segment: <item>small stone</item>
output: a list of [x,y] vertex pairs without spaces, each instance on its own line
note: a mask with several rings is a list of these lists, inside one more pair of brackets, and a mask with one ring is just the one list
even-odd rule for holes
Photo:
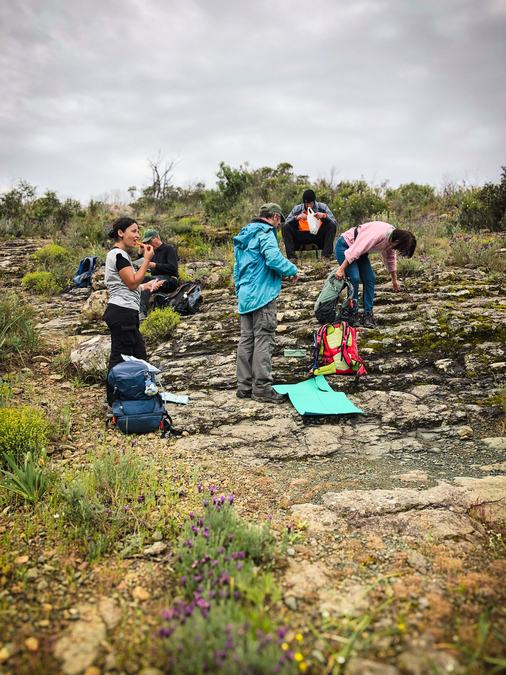
[[472,427],[468,426],[463,426],[458,429],[457,433],[459,437],[464,438],[468,438],[472,437],[474,432],[473,431]]
[[151,537],[153,542],[158,542],[163,540],[163,535],[161,531],[159,530],[155,530],[152,535],[152,537]]
[[292,557],[295,556],[296,553],[294,548],[291,547],[287,549],[287,555]]
[[40,620],[38,623],[38,626],[43,628],[48,627],[49,627],[50,623],[49,620],[45,619],[44,620]]
[[298,607],[297,599],[294,596],[290,595],[284,597],[284,602],[287,607],[293,611],[296,611]]
[[39,642],[37,638],[33,637],[30,637],[26,639],[24,643],[27,649],[32,652],[36,652],[38,650],[39,646]]
[[136,600],[140,602],[142,602],[148,600],[151,596],[150,592],[146,589],[141,586],[137,586],[133,589],[132,593],[132,597]]
[[29,560],[29,556],[27,555],[22,555],[15,558],[14,563],[17,565],[21,565],[26,564]]
[[14,651],[14,647],[12,643],[9,643],[0,648],[0,664],[5,662],[13,655]]
[[168,547],[166,543],[159,541],[155,541],[155,543],[150,546],[146,547],[143,551],[144,555],[159,555],[165,552]]
[[44,579],[41,579],[37,584],[37,590],[40,591],[46,590],[48,586],[48,582]]
[[90,666],[84,671],[84,675],[101,675],[101,672],[99,668],[94,666]]
[[26,573],[25,579],[30,580],[35,580],[38,576],[38,572],[37,568],[29,568]]

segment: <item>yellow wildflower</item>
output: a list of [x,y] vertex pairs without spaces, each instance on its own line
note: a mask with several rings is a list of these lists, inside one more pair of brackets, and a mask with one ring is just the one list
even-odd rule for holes
[[399,631],[402,632],[404,632],[406,630],[406,626],[405,625],[403,622],[399,622],[397,626]]
[[303,635],[301,633],[297,633],[295,637],[295,638],[298,642],[302,642],[303,640]]
[[296,652],[294,656],[294,660],[298,662],[302,662],[304,658],[302,654],[300,652]]
[[283,643],[282,643],[281,647],[283,651],[288,651],[289,647],[289,644],[285,642]]
[[306,671],[308,667],[306,662],[303,662],[299,663],[299,669],[301,672],[305,672]]

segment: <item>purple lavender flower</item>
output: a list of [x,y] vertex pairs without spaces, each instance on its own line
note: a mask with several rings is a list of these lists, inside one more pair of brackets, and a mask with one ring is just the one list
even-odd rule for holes
[[234,495],[230,495],[228,498],[229,504],[232,505],[234,504]]
[[202,493],[203,491],[203,487],[201,483],[198,483],[197,485],[198,493]]
[[163,638],[166,637],[170,637],[173,631],[174,630],[168,627],[161,627],[158,632],[159,636]]
[[216,494],[217,490],[218,489],[214,486],[210,486],[209,491],[211,495],[211,496]]
[[206,509],[208,506],[208,501],[209,500],[205,499],[203,501],[203,505]]
[[176,612],[175,609],[171,608],[162,612],[162,618],[165,620],[171,620],[176,616]]
[[203,519],[201,518],[200,517],[197,521],[197,525],[200,527],[202,527],[204,523]]
[[211,567],[216,567],[218,564],[218,560],[214,559],[215,560],[211,560]]
[[225,500],[225,496],[223,495],[222,494],[219,498],[219,504],[222,505],[224,504]]
[[229,576],[227,572],[223,572],[220,577],[220,582],[224,584],[228,583],[229,579]]
[[139,503],[143,503],[145,500],[145,496],[142,494],[137,497],[137,502]]
[[240,592],[236,590],[235,592],[234,590],[234,598],[236,601],[239,600],[240,596]]
[[186,576],[182,575],[184,576],[181,576],[180,582],[182,586],[185,586],[186,584]]
[[192,525],[191,529],[195,536],[198,534],[199,530],[197,526],[193,525]]
[[201,533],[204,538],[207,539],[209,538],[209,530],[208,528],[204,528]]
[[192,521],[193,520],[195,516],[193,511],[190,511],[189,513],[189,517]]
[[277,630],[277,634],[278,638],[283,639],[284,639],[288,631],[289,630],[285,627],[279,627]]
[[243,564],[242,562],[238,562],[236,565],[237,570],[242,570],[244,565]]

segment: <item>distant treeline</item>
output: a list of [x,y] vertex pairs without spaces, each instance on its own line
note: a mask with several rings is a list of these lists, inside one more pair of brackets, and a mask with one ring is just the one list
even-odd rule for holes
[[[216,186],[208,189],[202,182],[185,188],[174,185],[172,179],[172,166],[151,162],[152,178],[151,184],[139,190],[133,185],[128,190],[132,199],[125,208],[142,222],[159,224],[188,230],[204,228],[208,231],[234,231],[256,212],[262,203],[276,201],[288,212],[294,204],[300,202],[303,190],[310,186],[316,191],[317,199],[328,203],[342,227],[355,225],[374,217],[405,225],[436,219],[445,223],[449,235],[458,230],[473,232],[485,230],[498,232],[506,230],[506,167],[502,167],[500,181],[477,187],[460,184],[448,184],[439,190],[428,184],[407,183],[394,188],[387,185],[373,186],[362,180],[319,179],[311,182],[307,176],[295,174],[290,163],[281,163],[276,168],[266,167],[252,169],[246,166],[236,168],[220,163]],[[69,239],[83,237],[98,245],[104,241],[107,222],[112,220],[111,205],[93,200],[86,206],[73,199],[60,200],[55,191],[48,191],[38,197],[36,188],[22,179],[12,189],[0,195],[0,236],[53,236],[64,231]]]

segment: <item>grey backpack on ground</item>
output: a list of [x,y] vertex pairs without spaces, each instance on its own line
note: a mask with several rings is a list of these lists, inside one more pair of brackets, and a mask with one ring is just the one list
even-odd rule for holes
[[[336,278],[334,270],[328,276],[314,306],[314,312],[316,317],[320,324],[335,323],[338,319],[339,311],[352,307],[354,290],[350,281],[346,278],[341,280]],[[339,299],[342,291],[346,291],[346,297],[339,307]]]

